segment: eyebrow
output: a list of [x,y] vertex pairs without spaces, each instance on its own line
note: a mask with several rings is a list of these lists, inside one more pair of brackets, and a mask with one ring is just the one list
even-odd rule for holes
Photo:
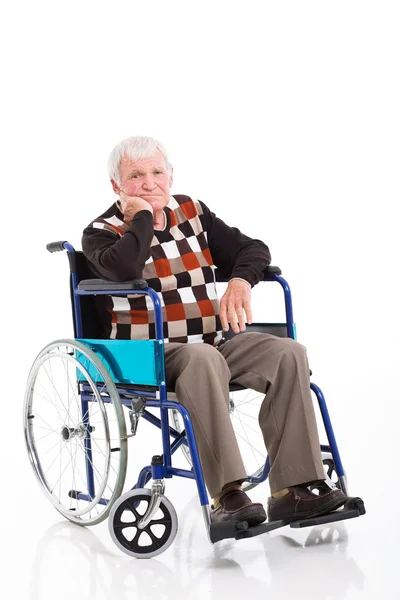
[[[143,171],[138,169],[133,168],[135,169],[129,170],[130,174],[143,174]],[[165,168],[160,166],[161,167],[155,167],[151,170],[161,170],[159,171],[165,170]]]

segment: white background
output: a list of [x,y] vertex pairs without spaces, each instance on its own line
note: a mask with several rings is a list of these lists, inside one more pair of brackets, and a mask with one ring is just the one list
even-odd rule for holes
[[[3,478],[0,527],[6,576],[0,578],[8,593],[24,598],[70,597],[72,587],[85,597],[212,598],[236,593],[261,598],[270,593],[312,598],[400,598],[396,566],[399,534],[398,417],[399,332],[398,225],[400,134],[400,11],[398,1],[233,1],[74,1],[64,2],[10,2],[0,17],[2,69],[1,115],[2,280],[1,309],[3,393],[1,452]],[[72,336],[66,255],[46,253],[46,242],[65,238],[79,249],[82,228],[114,201],[105,166],[110,151],[118,141],[133,134],[152,135],[165,143],[175,167],[174,192],[197,196],[230,225],[266,242],[292,288],[299,341],[307,346],[314,380],[326,395],[352,492],[365,498],[368,515],[343,525],[338,542],[304,541],[307,534],[279,533],[250,541],[208,547],[201,522],[193,539],[187,517],[173,549],[150,563],[121,557],[102,526],[89,530],[69,529],[40,493],[30,471],[23,445],[21,415],[26,376],[37,352],[52,339]],[[180,512],[201,520],[192,484],[173,479],[167,494]],[[257,317],[268,319],[275,304],[264,287],[262,311],[258,285],[253,294]],[[269,491],[260,487],[253,496],[265,501]],[[155,447],[141,448],[144,464]],[[152,581],[140,592],[138,581]]]

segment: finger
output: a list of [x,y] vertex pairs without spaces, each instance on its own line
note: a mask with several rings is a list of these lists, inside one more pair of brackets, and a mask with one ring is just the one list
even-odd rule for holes
[[123,211],[126,209],[127,197],[125,193],[121,189],[119,195],[120,199],[120,202],[122,210]]
[[244,308],[246,315],[246,319],[248,324],[252,324],[252,319],[253,321],[252,315],[252,311],[250,303],[247,299],[244,303]]
[[243,305],[241,304],[237,304],[236,307],[237,322],[239,323],[240,331],[244,332],[246,328],[244,311],[243,309]]
[[232,328],[232,329],[235,333],[239,333],[239,328],[234,304],[232,303],[228,305],[228,309],[227,313],[228,317],[228,320]]
[[220,317],[221,325],[224,331],[228,331],[229,327],[227,318],[226,303],[226,302],[223,297],[220,302]]

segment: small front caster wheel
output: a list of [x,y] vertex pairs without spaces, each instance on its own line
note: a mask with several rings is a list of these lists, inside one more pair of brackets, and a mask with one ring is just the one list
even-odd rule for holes
[[178,527],[178,521],[175,509],[169,500],[163,495],[159,508],[147,526],[141,529],[137,526],[146,512],[151,499],[152,493],[150,489],[138,488],[124,494],[116,501],[111,510],[109,518],[109,529],[112,539],[121,550],[130,556],[137,558],[151,558],[164,552],[172,543],[175,538]]

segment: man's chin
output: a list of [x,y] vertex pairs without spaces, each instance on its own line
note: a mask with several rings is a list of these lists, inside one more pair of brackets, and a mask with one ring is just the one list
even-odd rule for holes
[[168,198],[168,200],[160,196],[156,197],[157,196],[151,196],[143,198],[152,206],[153,210],[158,211],[162,210],[168,204],[169,200]]

